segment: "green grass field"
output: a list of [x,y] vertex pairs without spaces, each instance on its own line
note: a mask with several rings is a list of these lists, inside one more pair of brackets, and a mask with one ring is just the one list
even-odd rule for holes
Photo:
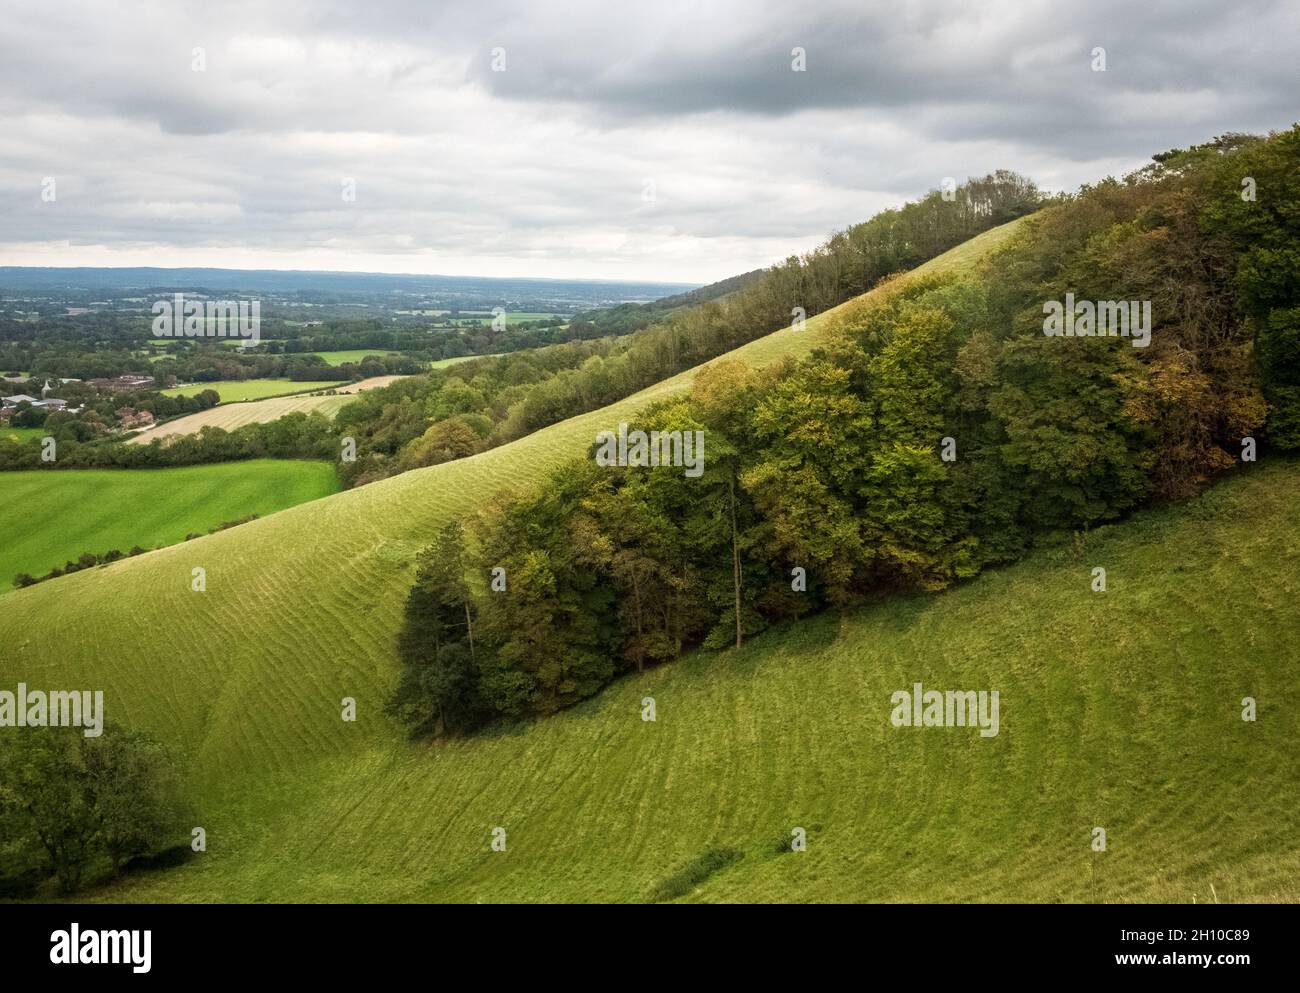
[[397,353],[382,349],[354,349],[352,350],[320,351],[307,354],[314,354],[324,358],[327,363],[332,366],[337,366],[347,363],[358,363],[368,356],[383,356]]
[[[394,647],[415,553],[447,518],[472,512],[498,489],[522,489],[650,401],[688,388],[692,370],[623,401],[470,458],[407,473],[141,557],[7,594],[0,615],[0,683],[104,688],[109,719],[151,729],[181,753],[209,850],[178,869],[136,876],[85,894],[101,901],[639,900],[712,846],[734,846],[745,855],[683,897],[695,900],[1206,900],[1235,900],[1300,899],[1300,754],[1295,747],[1300,711],[1300,464],[1275,462],[1220,485],[1190,505],[1095,531],[1081,545],[1047,549],[940,596],[895,601],[845,617],[826,616],[765,634],[737,653],[703,654],[619,682],[583,705],[547,721],[497,729],[471,740],[410,745],[381,709],[398,673]],[[998,689],[1002,733],[988,740],[971,731],[891,728],[889,694],[918,681],[937,689]],[[756,366],[811,350],[824,317],[799,332],[780,330],[731,354]],[[963,269],[1010,232],[1003,227],[923,267]],[[797,825],[809,830],[808,852],[778,854],[775,843]],[[1089,592],[1090,568],[1108,568],[1109,593]],[[1089,851],[1093,826],[1108,829],[1108,852]],[[208,593],[189,591],[192,567],[207,569]],[[507,852],[488,850],[492,827],[508,829]],[[1257,698],[1260,720],[1242,723],[1240,700]],[[657,722],[640,721],[642,697],[657,699]],[[357,722],[340,720],[341,698],[357,700]]]
[[206,532],[211,527],[255,513],[264,515],[336,492],[339,488],[332,466],[324,462],[256,460],[243,462],[157,470],[55,470],[0,473],[0,500],[7,510],[0,518],[0,595],[7,591],[16,573],[43,574],[86,552],[100,554],[115,548],[125,553],[136,545],[148,548],[180,542],[191,532]]
[[432,361],[429,365],[429,369],[438,369],[445,368],[456,365],[479,358],[491,358],[504,353],[493,353],[489,355],[477,355],[456,357],[443,359]]
[[[379,356],[401,354],[384,350],[366,349],[354,349],[353,350],[321,351],[310,353],[322,357],[330,366],[339,366],[345,363],[358,363],[368,356]],[[427,365],[432,369],[442,368],[484,356],[466,356],[433,361]]]
[[159,391],[168,396],[192,396],[206,389],[217,390],[221,404],[257,400],[333,388],[344,384],[340,381],[310,381],[300,382],[283,379],[253,379],[241,381],[218,381],[164,389]]
[[22,442],[27,442],[34,438],[40,438],[46,436],[48,432],[43,428],[31,428],[13,427],[6,425],[0,425],[0,438],[5,438]]
[[[560,314],[536,312],[505,312],[505,320],[508,325],[532,321],[544,320],[564,316]],[[462,311],[459,317],[449,319],[459,322],[475,321],[481,324],[489,324],[495,318],[489,311],[481,314]]]

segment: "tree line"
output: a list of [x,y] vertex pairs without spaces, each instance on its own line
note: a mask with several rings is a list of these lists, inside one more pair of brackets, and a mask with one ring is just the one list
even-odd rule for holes
[[[635,428],[705,432],[706,468],[698,479],[673,468],[605,468],[589,456],[564,466],[531,493],[496,499],[477,515],[448,525],[419,557],[398,643],[403,672],[389,709],[416,734],[465,733],[493,720],[546,715],[592,695],[619,673],[673,660],[691,649],[737,646],[766,627],[824,609],[844,610],[885,596],[938,590],[1019,556],[1035,541],[1113,521],[1146,504],[1182,500],[1259,452],[1300,449],[1300,128],[1263,138],[1235,135],[1163,154],[1133,175],[1096,184],[1044,209],[971,274],[899,278],[836,312],[812,356],[756,371],[732,360],[701,370],[690,393],[647,408]],[[1149,347],[1135,348],[1126,337],[1050,337],[1044,333],[1045,304],[1069,293],[1082,300],[1150,300],[1153,324]]]
[[419,381],[406,381],[368,393],[339,413],[339,421],[357,440],[358,461],[339,470],[345,485],[355,485],[495,447],[582,412],[591,411],[791,324],[796,310],[810,317],[862,293],[888,275],[911,268],[989,228],[1033,211],[1042,200],[1032,181],[1010,172],[1000,171],[956,187],[947,197],[940,191],[835,234],[825,244],[802,256],[793,256],[755,278],[740,278],[736,289],[722,297],[672,313],[661,322],[626,336],[568,343],[530,352],[477,360]]
[[341,443],[335,426],[324,414],[290,413],[270,422],[248,424],[230,431],[207,425],[195,434],[177,435],[140,445],[117,442],[84,443],[74,438],[58,438],[55,461],[43,461],[41,439],[33,439],[23,443],[0,436],[0,470],[118,469],[164,468],[265,458],[333,460],[340,458]]

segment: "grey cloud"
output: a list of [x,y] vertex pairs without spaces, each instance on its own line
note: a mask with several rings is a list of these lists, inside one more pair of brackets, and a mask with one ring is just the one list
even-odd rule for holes
[[[287,267],[313,267],[314,258],[403,258],[415,269],[527,275],[544,263],[558,274],[707,281],[761,265],[815,244],[829,232],[955,178],[1008,166],[1064,189],[1143,162],[1151,153],[1229,130],[1260,130],[1292,124],[1300,71],[1290,50],[1300,24],[1300,8],[1282,3],[1143,5],[1128,3],[847,3],[664,3],[655,4],[454,2],[140,3],[127,7],[0,0],[0,261],[59,263],[60,244],[149,253],[157,265],[200,252],[207,265],[246,250],[281,255]],[[39,180],[58,177],[58,203],[40,202]],[[1087,68],[1092,46],[1107,47],[1108,72]],[[790,72],[790,48],[807,49],[808,72]],[[357,180],[358,202],[341,202],[341,178]],[[191,72],[191,48],[206,48],[207,71]],[[491,71],[491,50],[506,48],[507,72]],[[644,178],[655,180],[658,197],[648,205],[639,196]]]
[[[608,22],[574,41],[566,26],[545,20],[516,28],[522,40],[509,48],[509,71],[493,72],[485,49],[471,63],[471,76],[499,97],[532,102],[565,101],[591,108],[609,120],[726,111],[777,118],[816,108],[917,114],[929,136],[1007,138],[1087,159],[1100,141],[1129,143],[1166,123],[1156,106],[1150,114],[1115,114],[1118,106],[1154,95],[1217,93],[1253,126],[1284,121],[1300,88],[1300,67],[1290,50],[1300,31],[1300,7],[1278,0],[1226,5],[1213,1],[1143,4],[1109,1],[1096,3],[909,4],[902,12],[893,3],[865,10],[861,4],[781,6],[754,13],[751,5],[727,5],[734,27],[721,45],[706,21],[697,32],[688,13],[682,31],[668,36],[638,36]],[[1220,126],[1214,106],[1202,101],[1168,130]],[[791,72],[791,50],[796,45],[806,49],[807,71]],[[1107,72],[1092,72],[1091,52],[1096,45],[1106,48]]]

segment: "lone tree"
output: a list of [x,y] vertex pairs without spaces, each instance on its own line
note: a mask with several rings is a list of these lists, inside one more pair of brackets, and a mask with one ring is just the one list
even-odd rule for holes
[[55,876],[63,893],[76,892],[88,867],[97,859],[106,857],[116,874],[132,856],[158,852],[178,827],[181,814],[179,779],[165,750],[148,735],[108,724],[100,737],[86,738],[78,728],[45,728],[5,729],[0,735],[0,851],[25,863],[5,867],[5,876],[20,877],[37,868],[34,857],[44,852],[46,872]]

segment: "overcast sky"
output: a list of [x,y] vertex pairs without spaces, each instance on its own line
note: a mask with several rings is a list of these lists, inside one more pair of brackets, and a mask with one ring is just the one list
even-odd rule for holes
[[[1066,189],[1138,166],[1154,152],[1224,133],[1288,127],[1300,117],[1300,2],[1282,2],[887,2],[496,2],[261,0],[251,3],[0,0],[0,265],[194,265],[706,282],[767,264],[815,245],[831,232],[941,184],[1003,167],[1026,173],[1047,189]],[[794,48],[804,49],[806,71],[793,71]],[[1091,68],[1098,46],[1105,48],[1106,71]]]

